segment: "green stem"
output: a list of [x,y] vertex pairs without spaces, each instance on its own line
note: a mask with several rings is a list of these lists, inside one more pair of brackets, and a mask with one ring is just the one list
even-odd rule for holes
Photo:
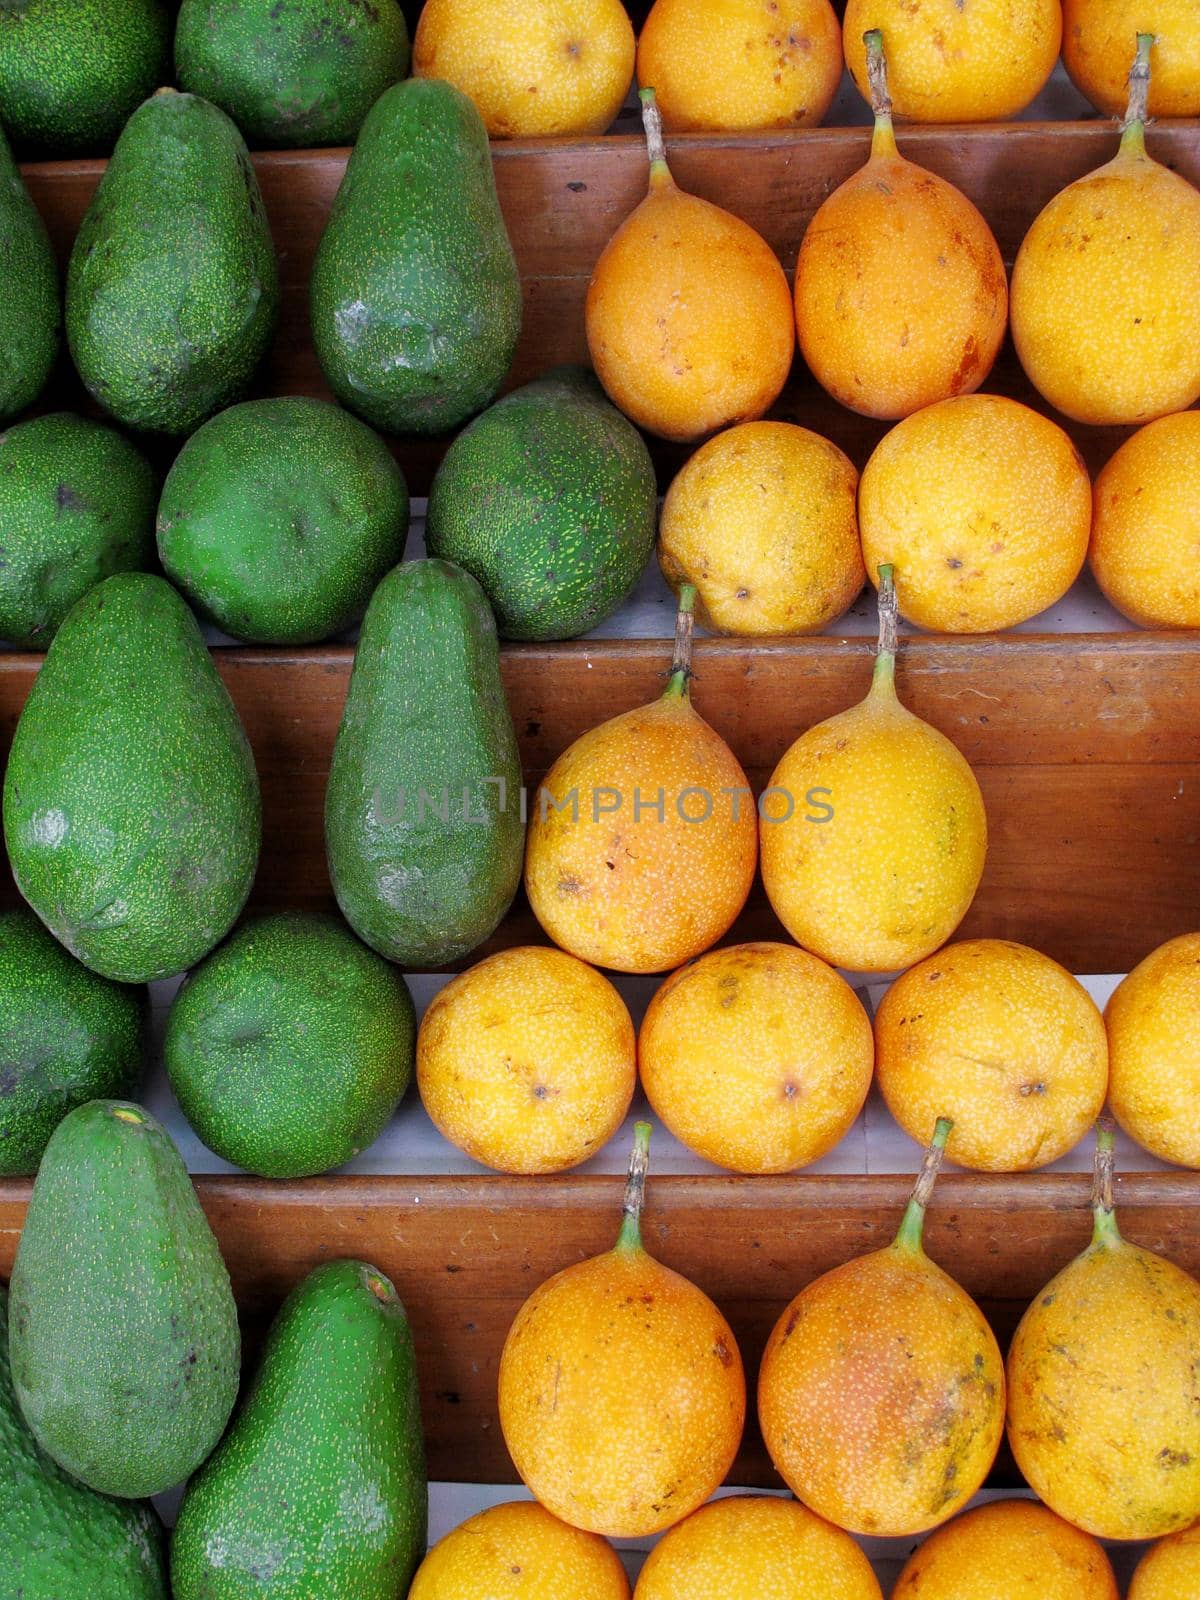
[[687,696],[688,683],[692,675],[692,651],[694,620],[694,610],[697,594],[696,587],[688,582],[680,586],[676,623],[673,656],[666,688],[664,692],[665,696],[675,698]]
[[1137,38],[1137,51],[1128,79],[1129,94],[1125,119],[1122,124],[1121,151],[1144,152],[1144,136],[1151,76],[1150,55],[1156,37],[1149,33],[1138,33]]
[[656,92],[652,86],[639,90],[643,122],[650,164],[651,186],[672,181],[666,155],[661,113],[657,105]]
[[892,101],[888,90],[886,60],[881,29],[871,29],[862,36],[866,48],[868,80],[871,106],[876,120],[872,140],[872,155],[877,157],[897,154],[892,119]]
[[914,1254],[922,1252],[922,1238],[925,1213],[942,1163],[947,1141],[953,1125],[948,1118],[939,1118],[936,1124],[933,1138],[925,1156],[894,1243],[896,1248]]
[[622,1221],[616,1247],[619,1250],[640,1250],[642,1246],[640,1223],[644,1200],[651,1133],[651,1125],[643,1120],[635,1124],[634,1139],[624,1194]]
[[1121,1237],[1116,1219],[1114,1192],[1115,1141],[1113,1124],[1107,1117],[1098,1122],[1092,1193],[1092,1203],[1094,1222],[1093,1245],[1107,1246],[1119,1241]]
[[893,692],[898,633],[898,608],[894,580],[894,568],[889,562],[878,567],[878,604],[879,626],[876,655],[871,690],[881,689],[889,693]]

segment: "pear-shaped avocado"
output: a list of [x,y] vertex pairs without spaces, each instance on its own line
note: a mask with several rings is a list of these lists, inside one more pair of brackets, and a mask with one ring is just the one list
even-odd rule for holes
[[475,579],[447,561],[423,560],[397,566],[379,583],[365,616],[332,760],[326,798],[326,844],[332,882],[342,912],[361,938],[379,952],[409,968],[436,967],[464,955],[488,937],[512,902],[520,877],[524,833],[520,793],[521,773],[515,735],[500,676],[496,626],[486,599]]
[[225,113],[200,97],[165,89],[151,96],[129,118],[75,240],[66,281],[66,325],[71,353],[86,388],[109,412],[131,427],[182,435],[242,395],[273,336],[279,301],[277,263],[258,184],[242,137]]
[[0,283],[4,284],[0,299],[0,423],[10,419],[34,401],[46,383],[59,348],[62,316],[58,274],[46,226],[34,205],[0,127]]
[[226,1440],[190,1484],[180,1510],[172,1545],[172,1586],[176,1600],[392,1600],[404,1594],[426,1547],[427,1491],[412,1335],[405,1312],[389,1279],[365,1262],[346,1260],[321,1265],[292,1292],[272,1326],[257,1375]]
[[147,573],[122,573],[103,581],[72,608],[52,644],[17,725],[4,782],[4,833],[18,889],[62,944],[93,970],[124,982],[141,982],[175,974],[202,958],[227,932],[247,899],[256,867],[261,825],[257,776],[248,741],[189,609],[164,579]]
[[9,1339],[13,1382],[20,1409],[40,1445],[73,1477],[101,1493],[141,1499],[174,1487],[199,1467],[216,1445],[232,1412],[239,1381],[240,1336],[228,1274],[181,1157],[164,1128],[142,1108],[124,1101],[95,1100],[69,1113],[50,1139],[35,1181],[12,1273]]
[[499,207],[486,132],[472,101],[444,80],[407,80],[384,92],[366,117],[314,259],[310,289],[313,339],[319,363],[336,397],[376,426],[393,433],[439,434],[454,427],[492,400],[512,360],[521,325],[521,289],[513,253]]

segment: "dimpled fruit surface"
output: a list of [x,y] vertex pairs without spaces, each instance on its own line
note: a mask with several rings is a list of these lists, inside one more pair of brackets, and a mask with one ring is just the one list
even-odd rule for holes
[[427,1555],[414,1580],[407,1600],[576,1600],[629,1600],[629,1586],[618,1556],[602,1538],[567,1525],[536,1502],[511,1502],[493,1507],[471,1518],[445,1536]]
[[1200,1593],[1200,1527],[1167,1537],[1151,1548],[1144,1556],[1135,1572],[1127,1600],[1183,1600]]
[[1152,53],[1153,71],[1148,110],[1153,117],[1194,117],[1200,114],[1200,32],[1194,0],[1063,0],[1063,64],[1077,87],[1100,110],[1115,117],[1124,111],[1132,41],[1139,30],[1148,29],[1156,36]]
[[1111,1074],[1110,1101],[1114,1114],[1124,1130],[1143,1147],[1161,1159],[1187,1167],[1200,1168],[1200,996],[1200,934],[1185,934],[1165,943],[1146,957],[1118,986],[1110,998],[1105,1014],[1109,1040]]
[[[1030,1500],[1007,1500],[978,1507],[933,1533],[905,1564],[891,1600],[1026,1600],[1119,1600],[1112,1566],[1099,1542],[1044,1507]],[[1183,1591],[1172,1593],[1172,1600],[1183,1600]]]

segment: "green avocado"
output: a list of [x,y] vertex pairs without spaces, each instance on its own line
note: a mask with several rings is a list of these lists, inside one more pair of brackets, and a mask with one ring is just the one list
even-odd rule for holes
[[411,50],[405,17],[396,0],[281,0],[267,7],[263,0],[182,0],[175,35],[175,59],[179,83],[187,90],[205,96],[228,112],[249,141],[270,149],[352,144],[372,104],[388,86],[406,77]]
[[343,1260],[321,1265],[292,1291],[271,1328],[257,1373],[226,1439],[185,1492],[172,1542],[171,1577],[175,1600],[401,1600],[426,1547],[427,1489],[412,1333],[392,1283],[377,1269],[361,1261]]
[[492,400],[512,361],[521,326],[521,285],[497,195],[486,131],[471,100],[443,80],[409,80],[388,89],[374,105],[362,127],[315,255],[310,286],[312,333],[318,361],[335,396],[379,428],[392,433],[435,434],[452,429]]
[[615,611],[635,586],[652,553],[656,521],[656,478],[647,447],[637,429],[608,401],[594,375],[582,368],[565,368],[523,386],[494,403],[452,442],[436,475],[429,496],[425,541],[430,554],[460,564],[479,581],[492,604],[501,636],[521,640],[560,640],[584,633]]
[[132,984],[172,975],[198,962],[228,932],[248,896],[256,867],[261,829],[259,792],[254,760],[240,722],[190,611],[163,577],[125,572],[106,579],[74,606],[51,645],[16,727],[3,787],[4,833],[17,886],[39,917],[70,952],[102,975]]
[[166,6],[158,0],[0,0],[0,120],[23,151],[44,156],[107,155],[127,116],[168,76],[170,20]]
[[414,1008],[403,978],[386,960],[362,944],[337,917],[285,912],[247,922],[188,976],[171,1007],[163,1050],[171,1085],[190,1124],[208,1147],[230,1163],[265,1177],[294,1178],[323,1173],[347,1161],[378,1138],[411,1081],[415,1038]]
[[0,1548],[4,1558],[2,1595],[28,1600],[168,1600],[163,1529],[152,1507],[146,1503],[116,1500],[100,1495],[73,1480],[40,1448],[21,1415],[13,1389],[9,1362],[7,1295],[0,1288]]
[[23,909],[0,913],[0,1176],[34,1173],[46,1144],[61,1118],[77,1106],[97,1097],[125,1097],[135,1090],[144,1062],[147,997],[145,989],[117,984],[94,973],[72,958],[31,913]]
[[151,466],[132,444],[109,426],[69,413],[54,413],[12,426],[0,435],[0,639],[27,648],[45,650],[71,607],[98,582],[118,571],[144,569],[153,564],[156,484]]
[[197,96],[162,90],[140,105],[127,122],[75,239],[66,280],[66,330],[72,357],[88,392],[108,411],[132,428],[184,435],[244,393],[274,334],[279,302],[277,263],[261,195],[242,136],[224,112]]
[[364,423],[339,407],[311,398],[287,397],[250,401],[224,411],[202,426],[185,444],[167,476],[158,511],[158,549],[164,569],[195,607],[230,635],[262,644],[296,644],[320,641],[345,631],[360,618],[377,582],[402,557],[408,529],[409,501],[402,473],[384,442]]
[[232,1412],[239,1381],[240,1341],[235,1304],[224,1263],[178,1151],[162,1126],[142,1108],[124,1101],[94,1100],[68,1114],[51,1137],[36,1177],[14,1263],[10,1297],[12,1378],[20,1410],[41,1447],[66,1471],[93,1490],[125,1498],[143,1499],[182,1483],[213,1451]]
[[471,576],[448,562],[421,560],[397,566],[379,585],[366,612],[333,756],[326,795],[326,845],[332,883],[343,914],[362,939],[388,958],[417,971],[444,965],[473,950],[494,930],[513,899],[520,878],[524,837],[520,790],[521,773],[514,729],[501,682],[495,622],[482,590]]
[[[47,382],[59,350],[62,316],[58,271],[45,223],[34,205],[0,127],[0,303],[0,424],[17,415],[37,398]],[[6,11],[0,0],[0,41],[4,37]]]

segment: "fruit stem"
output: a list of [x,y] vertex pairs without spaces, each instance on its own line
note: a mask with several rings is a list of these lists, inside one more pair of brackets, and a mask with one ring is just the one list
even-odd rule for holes
[[640,1121],[635,1124],[633,1149],[631,1154],[623,1202],[623,1215],[616,1248],[622,1250],[642,1249],[640,1222],[644,1201],[651,1133],[651,1123]]
[[1121,151],[1144,152],[1144,136],[1151,76],[1150,53],[1156,37],[1149,33],[1138,33],[1137,38],[1137,50],[1128,78],[1129,94],[1125,119],[1122,124]]
[[643,123],[650,162],[650,183],[652,189],[672,181],[670,170],[667,163],[661,113],[658,107],[654,88],[649,87],[639,90]]
[[1106,1116],[1098,1123],[1092,1194],[1092,1202],[1094,1221],[1093,1245],[1109,1245],[1119,1240],[1120,1234],[1115,1215],[1114,1182],[1115,1150],[1114,1126]]
[[898,612],[893,565],[885,562],[878,569],[879,582],[878,597],[879,631],[871,690],[882,689],[892,693],[894,685],[895,663],[897,648]]
[[692,676],[692,651],[694,618],[693,614],[697,594],[695,586],[689,583],[685,583],[680,586],[673,655],[667,686],[664,692],[667,697],[681,697],[687,694],[689,681]]
[[867,69],[871,105],[875,120],[871,151],[872,156],[887,156],[897,154],[892,118],[892,101],[888,90],[886,60],[884,52],[882,30],[872,28],[862,36],[867,55]]
[[943,1160],[947,1141],[953,1125],[948,1118],[939,1118],[936,1124],[933,1138],[927,1150],[895,1240],[895,1247],[911,1253],[921,1253],[922,1239],[925,1213]]

